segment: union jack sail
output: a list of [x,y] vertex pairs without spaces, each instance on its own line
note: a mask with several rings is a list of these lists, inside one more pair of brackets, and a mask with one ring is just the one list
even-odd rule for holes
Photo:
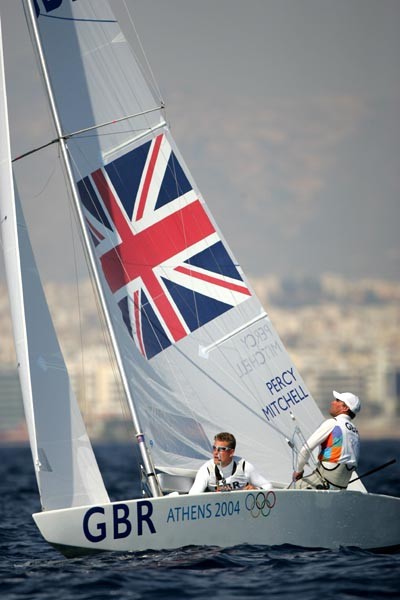
[[246,286],[176,157],[165,134],[161,134],[80,180],[78,186],[90,234],[107,283],[119,306],[124,322],[141,353],[149,359],[198,328],[247,299],[252,294]]

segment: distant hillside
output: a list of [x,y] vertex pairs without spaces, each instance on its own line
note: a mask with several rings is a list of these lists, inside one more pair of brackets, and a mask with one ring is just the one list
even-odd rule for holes
[[277,306],[283,308],[297,308],[303,306],[313,306],[328,303],[335,303],[343,306],[356,305],[362,306],[381,305],[386,305],[400,302],[400,284],[395,282],[375,279],[354,280],[350,281],[338,276],[328,274],[318,278],[313,278],[308,276],[286,277],[281,278],[273,276],[250,278],[256,292],[259,296],[261,301],[268,306]]

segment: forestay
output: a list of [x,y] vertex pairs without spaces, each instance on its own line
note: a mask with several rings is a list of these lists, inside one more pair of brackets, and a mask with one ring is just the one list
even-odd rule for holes
[[1,56],[0,107],[0,216],[2,240],[19,372],[31,447],[42,505],[43,509],[55,509],[109,501],[69,380],[66,368],[53,327],[34,259],[18,195],[14,195],[14,188],[11,167],[6,97],[3,63]]
[[238,451],[274,482],[289,483],[293,468],[290,442],[297,425],[306,437],[323,419],[320,412],[209,212],[200,193],[175,145],[164,119],[161,100],[154,98],[106,0],[92,0],[41,2],[36,3],[39,28],[64,133],[70,136],[68,146],[100,277],[132,396],[156,464],[171,473],[196,468],[209,456],[213,435],[220,430],[232,431],[238,437]]

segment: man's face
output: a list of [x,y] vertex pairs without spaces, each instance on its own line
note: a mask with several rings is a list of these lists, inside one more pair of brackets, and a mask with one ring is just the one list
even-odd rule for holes
[[332,417],[336,417],[340,414],[347,413],[349,409],[348,408],[346,404],[342,401],[335,398],[331,403],[330,410],[330,414]]
[[228,442],[223,441],[218,439],[215,439],[213,447],[213,459],[215,464],[221,464],[222,467],[229,465],[232,460],[234,453],[234,449],[230,449]]

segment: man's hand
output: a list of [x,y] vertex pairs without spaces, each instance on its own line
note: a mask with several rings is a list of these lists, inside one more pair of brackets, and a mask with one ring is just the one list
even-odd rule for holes
[[292,480],[295,481],[296,481],[302,478],[303,476],[304,471],[298,472],[294,471],[292,476]]

